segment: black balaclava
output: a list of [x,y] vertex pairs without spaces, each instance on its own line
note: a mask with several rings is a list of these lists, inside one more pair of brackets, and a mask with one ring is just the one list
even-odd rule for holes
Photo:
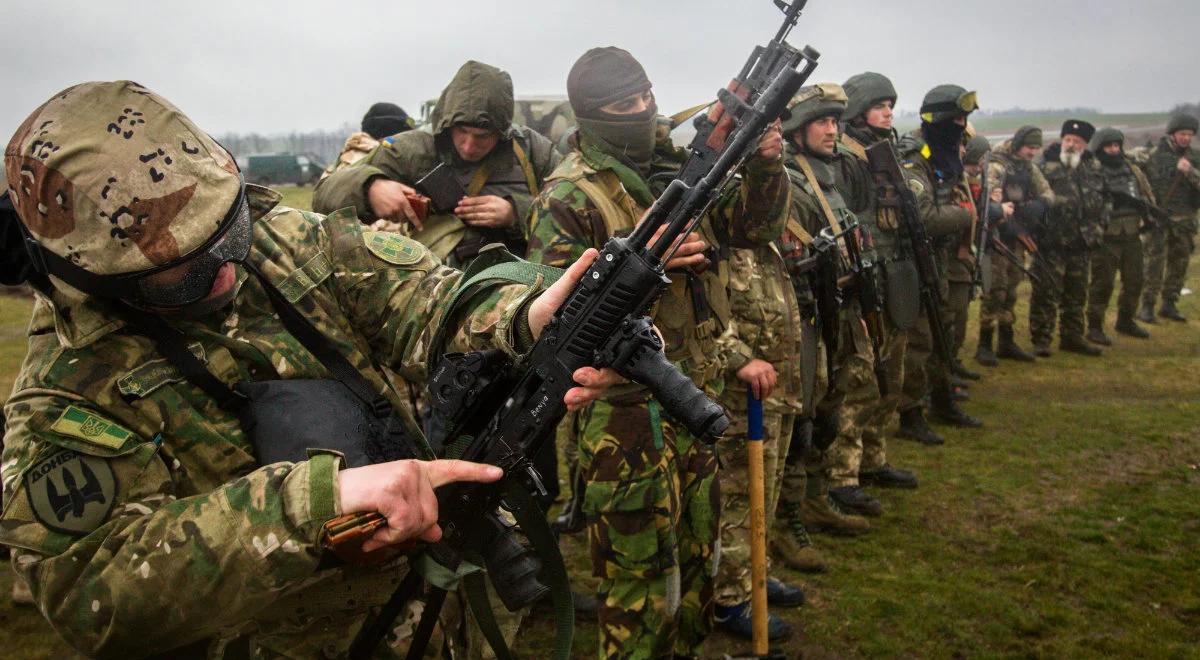
[[641,64],[627,51],[614,47],[590,49],[574,64],[568,76],[567,89],[570,102],[577,119],[581,136],[608,154],[626,160],[644,174],[648,172],[656,144],[657,106],[653,103],[646,111],[631,115],[616,115],[603,112],[601,107],[651,89],[651,84]]
[[930,150],[929,159],[940,179],[944,181],[959,179],[963,172],[963,166],[960,154],[960,148],[965,127],[958,124],[952,119],[932,123],[922,122],[921,127],[922,135]]

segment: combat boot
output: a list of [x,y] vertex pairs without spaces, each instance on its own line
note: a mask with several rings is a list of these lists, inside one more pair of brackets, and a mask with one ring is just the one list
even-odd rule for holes
[[766,586],[768,603],[773,606],[785,608],[796,608],[802,606],[806,599],[803,590],[799,587],[788,584],[776,578],[768,577]]
[[1033,344],[1033,355],[1040,358],[1048,358],[1053,355],[1048,343],[1037,342]]
[[953,388],[969,389],[970,385],[970,382],[955,374],[951,370],[951,373],[947,374],[947,380]]
[[1099,356],[1104,352],[1100,349],[1087,343],[1082,337],[1076,336],[1070,337],[1063,337],[1060,342],[1060,350],[1090,356]]
[[1187,320],[1177,309],[1175,301],[1168,300],[1164,300],[1161,306],[1158,314],[1162,317],[1177,322],[1186,322]]
[[[753,628],[749,601],[730,606],[716,605],[714,609],[714,621],[721,628],[727,632],[748,639],[753,639]],[[793,634],[793,627],[787,622],[772,613],[768,613],[767,635],[768,641],[775,642],[787,640]]]
[[882,504],[858,485],[846,486],[829,489],[829,499],[841,509],[851,513],[871,517],[880,517],[883,511]]
[[820,573],[826,570],[826,564],[819,551],[815,548],[800,515],[800,505],[780,502],[777,520],[770,534],[770,546],[773,556],[791,569],[807,573]]
[[979,332],[979,338],[977,350],[975,356],[975,360],[982,365],[988,367],[994,367],[998,366],[998,360],[996,355],[993,351],[993,328],[981,328]]
[[1018,346],[1015,342],[1013,329],[1011,325],[1003,325],[999,327],[999,337],[997,345],[996,356],[999,358],[1025,362],[1032,362],[1036,361],[1035,356],[1026,352]]
[[962,428],[978,428],[984,426],[981,421],[969,415],[960,409],[950,393],[943,387],[933,386],[930,394],[931,400],[930,413],[931,417],[946,424]]
[[1149,332],[1139,326],[1133,319],[1131,315],[1122,313],[1118,315],[1118,319],[1114,327],[1118,333],[1135,338],[1144,339],[1148,339],[1150,336]]
[[1090,324],[1086,336],[1087,341],[1104,346],[1112,346],[1112,341],[1104,332],[1102,328],[1099,324]]
[[1149,324],[1156,324],[1157,320],[1155,316],[1153,302],[1143,302],[1136,316],[1136,320]]
[[914,440],[926,445],[934,446],[944,444],[945,440],[930,428],[925,420],[920,407],[915,407],[900,412],[900,422],[897,434],[899,437]]
[[965,366],[963,362],[956,358],[951,368],[951,373],[966,380],[975,381],[981,380],[982,376],[980,373],[972,371]]
[[843,536],[857,536],[867,533],[871,527],[869,521],[860,516],[847,514],[834,504],[824,495],[819,495],[815,497],[805,498],[800,506],[799,515],[805,527],[809,530]]
[[880,487],[887,487],[909,489],[917,489],[918,481],[916,477],[911,471],[894,468],[890,464],[886,464],[874,470],[860,472],[859,477],[860,485],[872,485]]

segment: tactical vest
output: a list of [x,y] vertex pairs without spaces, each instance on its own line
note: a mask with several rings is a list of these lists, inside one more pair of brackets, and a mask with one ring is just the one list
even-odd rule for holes
[[843,171],[837,186],[854,198],[853,212],[859,222],[871,235],[871,246],[864,246],[864,253],[878,261],[890,261],[900,256],[903,251],[898,230],[898,218],[894,217],[891,209],[880,208],[877,202],[881,193],[878,187],[890,184],[876,182],[870,170],[864,145],[848,135],[841,134],[836,151],[849,161],[845,166],[855,168],[859,171],[852,175]]
[[[702,274],[668,272],[672,282],[652,310],[653,320],[667,341],[666,355],[691,377],[698,386],[712,394],[718,394],[723,387],[719,379],[722,366],[717,356],[717,339],[729,326],[731,315],[727,292],[729,273],[727,257],[718,249],[712,264]],[[612,170],[596,170],[586,163],[579,151],[572,151],[546,182],[549,187],[564,182],[573,185],[586,195],[599,214],[607,237],[628,235],[646,210],[630,195]],[[711,216],[706,216],[697,229],[710,246],[728,245],[728,238],[719,236],[712,226]],[[616,396],[645,389],[637,384],[613,388]]]
[[1025,161],[1018,161],[997,156],[997,161],[1002,163],[1004,168],[1004,182],[1003,187],[1004,201],[1011,202],[1018,204],[1035,199],[1037,194],[1034,188],[1031,169],[1033,165]]
[[1061,162],[1051,160],[1043,164],[1042,173],[1058,201],[1050,210],[1050,218],[1044,234],[1039,236],[1039,246],[1043,248],[1057,248],[1075,251],[1084,250],[1099,243],[1100,233],[1094,223],[1097,218],[1092,217],[1095,213],[1096,201],[1101,194],[1089,174],[1090,170],[1087,164],[1082,161],[1075,169],[1070,169]]
[[[1129,160],[1123,160],[1119,166],[1113,167],[1100,164],[1099,173],[1107,190],[1118,190],[1142,200],[1149,200],[1148,191],[1144,190]],[[1106,237],[1138,236],[1142,220],[1144,216],[1142,212],[1130,206],[1109,202],[1110,211],[1105,232]]]

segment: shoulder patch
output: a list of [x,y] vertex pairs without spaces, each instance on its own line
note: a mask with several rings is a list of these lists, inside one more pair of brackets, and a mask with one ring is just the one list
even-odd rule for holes
[[95,414],[69,404],[56,421],[51,424],[50,430],[63,435],[80,439],[90,444],[97,445],[113,449],[120,449],[133,434],[128,430]]
[[372,253],[381,259],[393,264],[402,266],[411,265],[419,262],[424,258],[425,249],[421,244],[407,237],[393,232],[371,231],[365,231],[363,236],[366,247]]
[[924,144],[920,150],[920,154],[927,160],[931,158],[932,154],[931,149],[928,144]]
[[24,484],[32,512],[39,522],[49,529],[69,535],[80,536],[92,531],[107,519],[116,501],[117,485],[116,476],[108,461],[68,450],[53,453],[32,466],[25,474]]
[[395,141],[395,136],[388,136],[379,141],[382,145],[390,149]]

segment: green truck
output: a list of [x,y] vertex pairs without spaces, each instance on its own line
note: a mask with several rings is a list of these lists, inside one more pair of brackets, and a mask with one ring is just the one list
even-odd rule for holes
[[316,183],[324,169],[324,165],[311,156],[286,153],[278,154],[263,154],[247,156],[240,164],[247,182],[267,186],[285,184],[302,186]]

